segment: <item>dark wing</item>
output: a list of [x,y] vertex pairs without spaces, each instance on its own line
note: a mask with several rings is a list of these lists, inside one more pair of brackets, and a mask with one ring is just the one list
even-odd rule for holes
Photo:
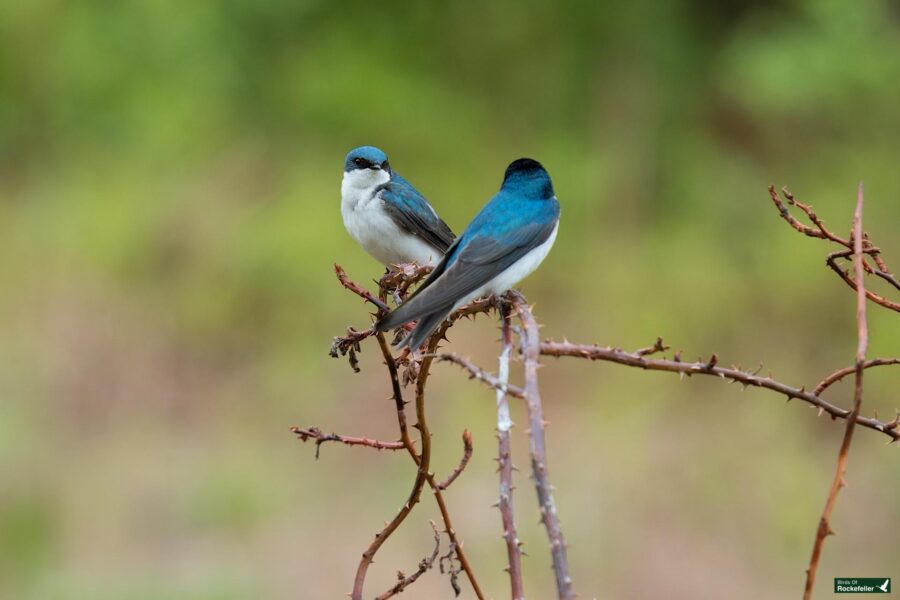
[[398,226],[425,241],[445,254],[455,237],[452,231],[444,221],[440,219],[424,197],[410,184],[396,174],[381,190],[381,198],[387,212]]
[[458,300],[482,287],[507,268],[548,239],[558,221],[554,218],[545,222],[534,222],[507,232],[499,239],[478,234],[464,241],[464,246],[459,248],[459,240],[432,273],[410,298],[378,323],[378,329],[384,331],[432,313],[449,310]]

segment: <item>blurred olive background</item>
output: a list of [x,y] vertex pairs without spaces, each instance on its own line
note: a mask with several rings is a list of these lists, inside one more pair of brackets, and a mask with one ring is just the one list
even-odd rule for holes
[[[328,445],[319,460],[287,430],[295,424],[390,439],[396,434],[388,383],[373,343],[364,344],[361,374],[327,355],[332,336],[369,324],[368,309],[333,280],[332,262],[366,283],[383,272],[343,231],[338,204],[343,155],[354,146],[371,143],[386,149],[396,170],[414,182],[458,233],[494,191],[508,162],[526,154],[545,163],[563,207],[561,235],[543,268],[523,284],[547,336],[634,349],[661,337],[690,358],[717,352],[722,363],[764,368],[789,384],[811,386],[827,372],[851,363],[855,349],[854,294],[823,266],[827,245],[799,235],[778,218],[765,186],[786,184],[839,232],[849,231],[858,180],[866,181],[865,228],[900,270],[900,4],[886,1],[790,0],[541,4],[534,2],[377,3],[268,0],[106,2],[70,0],[0,3],[0,556],[0,597],[14,599],[156,599],[337,598],[349,590],[361,550],[406,499],[415,473],[407,456]],[[795,401],[711,379],[684,379],[600,363],[546,360],[541,382],[549,421],[549,462],[577,589],[583,598],[799,598],[815,528],[831,478],[843,428]],[[476,437],[473,462],[447,495],[457,529],[490,597],[509,596],[496,494],[493,396],[447,364],[436,367],[429,402],[438,474],[457,464],[464,427]],[[820,571],[817,596],[830,597],[834,576],[900,576],[900,456],[882,435],[859,430]],[[548,553],[529,479],[524,407],[515,404],[514,451],[521,469],[515,498],[529,598],[554,598]],[[365,589],[374,596],[431,550],[428,520],[438,515],[426,491],[424,501],[380,553]],[[497,322],[483,317],[454,329],[449,348],[496,369]],[[891,417],[897,402],[897,374],[885,369],[867,374],[865,413]],[[900,317],[872,306],[870,355],[900,354]],[[434,569],[404,595],[411,598],[451,598],[449,582]],[[852,384],[842,383],[829,396],[849,406]]]

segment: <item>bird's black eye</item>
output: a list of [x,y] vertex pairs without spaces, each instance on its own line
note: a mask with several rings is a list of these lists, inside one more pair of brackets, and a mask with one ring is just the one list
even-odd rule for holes
[[360,157],[356,157],[353,161],[356,166],[361,168],[365,166],[366,166],[367,161]]

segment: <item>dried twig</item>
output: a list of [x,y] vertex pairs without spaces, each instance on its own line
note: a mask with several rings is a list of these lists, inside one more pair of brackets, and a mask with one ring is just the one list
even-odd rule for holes
[[334,267],[335,273],[338,279],[343,286],[350,291],[376,306],[381,311],[388,312],[390,309],[385,302],[371,294],[369,291],[349,278],[343,268],[335,262]]
[[376,449],[401,450],[405,448],[403,442],[399,441],[393,442],[389,442],[363,437],[356,437],[340,435],[335,433],[326,434],[317,427],[302,428],[294,426],[290,430],[297,435],[301,441],[305,442],[311,439],[315,440],[316,449],[315,456],[318,461],[321,443],[330,442],[336,442],[351,446],[357,445],[370,447]]
[[[456,555],[456,548],[455,543],[451,542],[448,552],[440,558],[439,563],[440,572],[443,574],[448,574],[449,576],[451,587],[457,597],[462,591],[457,578],[462,571],[462,566],[456,567],[454,565],[453,560]],[[447,565],[445,568],[444,564],[446,560]]]
[[[803,212],[815,227],[810,227],[802,223],[793,216],[779,195],[771,184],[768,189],[772,200],[779,212],[780,216],[796,230],[804,235],[833,242],[845,248],[845,250],[832,253],[826,257],[826,263],[846,284],[856,291],[857,287],[856,280],[837,264],[837,259],[849,259],[854,255],[855,249],[854,235],[846,239],[839,236],[830,231],[814,211],[811,206],[797,201],[791,192],[783,187],[781,191],[789,205],[795,206]],[[862,248],[861,252],[876,264],[873,268],[863,256],[860,269],[855,272],[855,277],[861,281],[864,273],[874,274],[900,290],[900,282],[891,273],[881,255],[881,249],[871,243],[866,232],[860,232]],[[900,312],[900,303],[888,299],[871,291],[864,291],[865,296],[870,300],[888,309]]]
[[435,546],[431,555],[424,558],[420,561],[415,572],[408,576],[398,571],[398,583],[388,590],[375,598],[377,600],[386,600],[400,593],[417,580],[422,574],[431,569],[438,555],[440,546],[440,535],[434,522],[429,521],[434,533]]
[[[756,374],[736,368],[726,368],[717,365],[717,359],[704,362],[682,362],[677,354],[673,359],[657,359],[640,356],[635,352],[628,352],[614,348],[566,342],[543,341],[540,345],[541,354],[550,356],[561,357],[565,356],[604,361],[649,370],[666,371],[689,376],[698,374],[715,376],[745,385],[768,389],[786,396],[789,401],[796,398],[818,408],[820,413],[827,413],[834,419],[845,419],[850,415],[851,411],[838,407],[803,387],[797,388],[777,381],[769,377],[761,377]],[[900,432],[896,423],[880,421],[876,418],[868,418],[857,415],[855,420],[857,424],[883,433],[895,441],[900,440]]]
[[[363,554],[357,571],[351,596],[352,600],[361,600],[366,573],[374,558],[376,552],[405,519],[419,500],[425,481],[432,488],[445,524],[446,531],[462,568],[466,573],[479,600],[485,600],[479,584],[458,540],[444,499],[433,474],[428,471],[430,460],[430,434],[425,416],[425,387],[432,358],[423,358],[417,368],[417,388],[416,399],[417,421],[415,426],[421,433],[421,454],[417,452],[409,435],[405,412],[405,405],[396,361],[383,334],[379,332],[376,336],[389,372],[402,443],[418,467],[415,481],[408,500],[393,519],[381,530]],[[383,310],[387,310],[386,303],[349,278],[339,265],[335,265],[335,273],[344,287]],[[447,328],[439,336],[433,335],[429,343],[431,355]],[[468,310],[477,311],[478,307],[471,308],[465,307],[454,316],[466,315]],[[387,297],[389,291],[383,287],[379,289],[381,297]],[[417,269],[413,276],[422,276]]]
[[361,350],[360,342],[375,333],[374,327],[370,327],[362,331],[359,331],[352,327],[347,327],[347,335],[334,337],[329,353],[330,357],[337,358],[340,356],[348,355],[349,363],[354,372],[360,372],[357,355]]
[[432,334],[428,344],[428,355],[422,357],[416,382],[416,400],[417,422],[416,427],[420,430],[422,443],[421,460],[419,464],[419,472],[424,473],[431,488],[445,524],[445,531],[453,544],[458,562],[466,573],[474,592],[480,600],[484,600],[483,593],[459,541],[452,523],[450,515],[440,489],[435,481],[434,474],[428,471],[428,459],[430,452],[430,433],[427,426],[425,408],[425,388],[430,372],[430,368],[435,351],[446,330]]
[[462,435],[464,447],[464,453],[458,465],[445,480],[437,484],[435,489],[439,491],[444,491],[453,483],[467,466],[473,452],[473,446],[471,433],[466,428]]
[[[852,365],[838,370],[825,377],[812,391],[814,395],[819,396],[832,385],[838,382],[848,375],[855,373],[856,369],[856,365]],[[866,361],[863,366],[864,369],[880,366],[900,365],[900,358],[879,358]]]
[[420,466],[408,499],[398,512],[396,516],[377,534],[372,542],[364,552],[358,566],[351,595],[352,600],[362,600],[363,587],[368,568],[372,563],[377,552],[383,544],[408,516],[419,499],[426,480],[425,473],[428,472]]
[[[856,280],[850,276],[848,272],[837,264],[836,260],[840,258],[847,258],[853,255],[853,252],[848,250],[829,254],[826,258],[826,263],[852,290],[857,290]],[[900,312],[900,304],[892,301],[884,297],[869,290],[864,290],[863,292],[867,298],[880,305],[886,308]],[[879,270],[875,273],[881,273]],[[855,276],[860,279],[859,275]],[[883,278],[886,275],[882,274]],[[857,272],[862,273],[863,271]]]
[[[441,490],[435,481],[433,473],[426,473],[426,480],[432,489],[445,525],[445,530],[451,542],[451,547],[467,576],[479,600],[484,600],[483,593],[458,539],[445,501]],[[408,441],[407,450],[414,462],[420,466],[421,459],[409,437],[404,408],[406,403],[403,399],[395,360],[392,355],[383,334],[379,332],[377,338],[390,374],[394,399],[398,417],[398,422],[401,432],[401,438]],[[434,336],[433,339],[440,339]]]
[[511,317],[509,305],[501,299],[497,300],[501,323],[501,332],[502,350],[500,356],[496,391],[497,413],[498,469],[500,476],[498,507],[500,511],[508,558],[508,573],[510,578],[511,596],[513,600],[525,600],[521,560],[521,543],[518,536],[514,518],[512,496],[514,487],[512,481],[514,467],[512,463],[511,452],[510,430],[513,425],[507,396],[509,372],[509,361],[512,348]]
[[865,358],[868,342],[868,333],[866,315],[866,296],[863,276],[863,239],[862,232],[863,186],[860,182],[858,193],[857,203],[853,222],[854,242],[854,262],[858,281],[856,317],[858,342],[855,363],[855,387],[853,408],[847,420],[844,434],[838,456],[836,470],[818,526],[813,549],[806,577],[804,600],[811,600],[819,561],[825,538],[834,533],[830,526],[830,519],[840,489],[846,485],[845,477],[847,459],[854,430],[861,407],[863,391],[863,377],[865,369]]
[[541,345],[539,339],[538,326],[524,297],[517,292],[511,292],[510,297],[523,327],[520,334],[522,342],[522,353],[524,357],[525,383],[524,392],[529,414],[529,428],[532,474],[540,508],[541,517],[550,541],[550,549],[559,600],[569,600],[575,598],[567,557],[567,548],[561,529],[552,492],[552,487],[549,481],[544,433],[546,423],[543,416],[537,373]]
[[450,362],[459,366],[466,370],[469,374],[469,378],[480,381],[497,391],[505,391],[506,394],[519,398],[524,398],[524,390],[521,388],[512,384],[501,382],[498,378],[477,366],[468,359],[452,353],[443,353],[436,356],[440,362]]

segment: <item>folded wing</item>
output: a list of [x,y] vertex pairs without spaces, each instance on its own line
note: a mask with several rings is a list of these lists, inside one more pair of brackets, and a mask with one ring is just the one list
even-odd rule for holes
[[380,193],[387,212],[398,226],[432,245],[443,253],[447,252],[455,237],[451,229],[435,212],[424,197],[410,184],[396,174],[395,177],[383,187]]

